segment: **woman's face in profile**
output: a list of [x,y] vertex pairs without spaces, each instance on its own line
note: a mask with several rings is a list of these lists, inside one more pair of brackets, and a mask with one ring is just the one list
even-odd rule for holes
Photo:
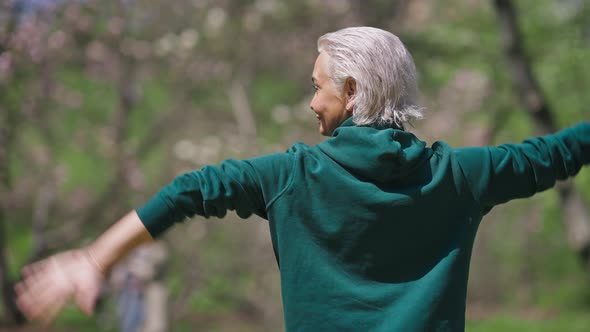
[[324,51],[319,55],[315,63],[312,76],[312,80],[315,91],[314,96],[310,104],[311,108],[316,115],[319,123],[319,131],[321,135],[327,136],[331,136],[334,130],[338,127],[348,118],[353,114],[349,111],[346,111],[346,105],[348,98],[345,93],[339,92],[328,73],[329,63],[329,57]]

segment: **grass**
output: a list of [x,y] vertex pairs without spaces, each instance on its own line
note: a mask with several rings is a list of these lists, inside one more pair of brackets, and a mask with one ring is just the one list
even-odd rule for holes
[[[466,321],[466,331],[471,332],[509,332],[513,331],[524,332],[530,331],[531,332],[587,332],[590,325],[590,312],[573,312],[571,313],[559,314],[551,318],[524,318],[520,315],[512,313],[500,313],[481,319]],[[184,321],[178,322],[174,325],[172,330],[177,331],[192,331],[198,327],[205,328],[209,331],[229,332],[238,331],[261,331],[266,329],[255,326],[259,325],[250,321],[238,322],[236,318],[225,319],[216,315],[212,320],[205,319],[205,320]],[[93,320],[84,319],[85,325],[82,320],[71,319],[63,321],[55,328],[54,332],[69,331],[73,328],[81,332],[104,332],[109,330],[99,328]],[[277,331],[283,330],[281,326]]]
[[537,318],[531,319],[519,317],[515,317],[514,314],[498,314],[491,317],[479,320],[470,320],[466,322],[466,331],[473,332],[495,332],[499,331],[508,332],[513,331],[524,332],[528,331],[535,332],[585,332],[589,330],[590,324],[590,312],[573,313],[561,314],[553,318]]
[[[471,319],[466,322],[466,332],[509,332],[513,331],[524,332],[587,332],[590,325],[590,312],[581,311],[547,315],[540,315],[521,312],[510,312],[496,313],[477,319]],[[263,322],[257,322],[230,313],[226,315],[219,314],[199,315],[177,322],[171,327],[171,331],[181,332],[199,330],[226,332],[275,331],[283,331],[283,326],[274,327],[264,326]],[[53,332],[114,332],[116,328],[116,322],[112,321],[106,324],[85,317],[73,310],[67,310],[52,328],[42,331]],[[0,327],[0,332],[25,332],[40,331],[38,326],[31,326],[16,328]]]

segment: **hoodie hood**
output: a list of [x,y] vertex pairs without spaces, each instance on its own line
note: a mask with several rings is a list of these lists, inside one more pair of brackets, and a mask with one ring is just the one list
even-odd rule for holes
[[350,117],[335,130],[332,137],[317,145],[320,150],[343,167],[353,174],[377,182],[386,182],[399,179],[407,175],[431,156],[432,151],[426,148],[426,143],[420,140],[413,134],[394,127],[377,125],[367,126],[356,126]]

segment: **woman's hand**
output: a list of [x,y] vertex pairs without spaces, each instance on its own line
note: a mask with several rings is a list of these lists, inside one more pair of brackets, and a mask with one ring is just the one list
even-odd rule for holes
[[42,261],[26,266],[23,270],[23,281],[14,286],[17,296],[17,304],[28,319],[41,321],[44,325],[50,324],[65,305],[73,298],[80,309],[88,315],[93,315],[94,307],[105,278],[105,272],[97,262],[89,249],[85,248],[61,253],[50,257]]
[[73,298],[80,309],[88,315],[92,315],[99,294],[107,271],[132,250],[142,244],[153,240],[151,235],[145,227],[135,211],[131,211],[113,225],[89,246],[83,249],[64,252],[50,257],[40,262],[28,266],[23,269],[23,281],[16,285],[17,304],[28,319],[41,321],[45,325],[50,324],[67,302]]

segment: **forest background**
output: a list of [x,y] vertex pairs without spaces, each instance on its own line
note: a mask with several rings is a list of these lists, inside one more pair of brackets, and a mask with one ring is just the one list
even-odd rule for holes
[[[0,2],[0,267],[2,331],[33,331],[37,329],[21,322],[11,289],[23,265],[54,252],[86,244],[125,212],[141,204],[180,173],[229,158],[244,158],[284,150],[297,140],[313,145],[323,140],[308,105],[313,92],[310,77],[317,51],[316,40],[320,35],[343,27],[365,25],[380,27],[399,35],[415,58],[426,118],[410,129],[430,144],[441,139],[455,146],[499,144],[550,132],[590,119],[590,4],[584,0],[324,0],[181,0],[31,1],[5,0]],[[586,167],[574,181],[559,185],[557,189],[495,208],[482,222],[473,253],[468,296],[468,331],[586,331],[590,322],[590,171]],[[172,331],[281,331],[283,327],[279,280],[266,222],[255,218],[243,221],[232,215],[222,220],[196,218],[175,227],[162,240],[170,253],[162,276],[169,293],[169,314]],[[99,319],[89,319],[71,308],[61,315],[51,331],[116,331],[113,301],[108,301]]]

